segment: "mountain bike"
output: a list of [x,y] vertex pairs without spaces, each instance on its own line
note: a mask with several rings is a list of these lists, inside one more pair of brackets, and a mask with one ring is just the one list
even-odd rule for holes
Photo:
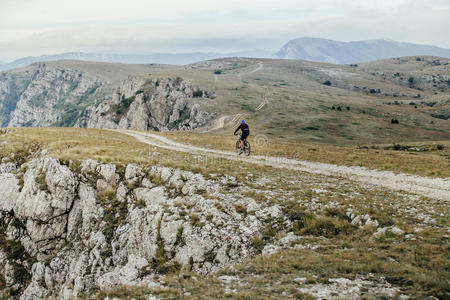
[[242,150],[241,149],[241,134],[238,134],[238,140],[236,142],[236,152],[237,154],[241,154],[241,150],[246,156],[249,156],[250,154],[251,149],[250,144],[248,141],[244,141],[244,146]]

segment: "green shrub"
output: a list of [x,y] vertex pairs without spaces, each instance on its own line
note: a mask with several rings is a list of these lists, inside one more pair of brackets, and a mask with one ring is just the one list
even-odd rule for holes
[[394,144],[393,146],[388,146],[383,149],[387,150],[404,151],[408,150],[412,147],[407,145]]
[[182,78],[178,76],[178,77],[175,78],[174,83],[176,85],[180,85],[182,83],[183,79]]
[[128,108],[130,107],[131,103],[135,100],[135,96],[131,96],[133,97],[126,98],[122,97],[121,104],[123,107]]
[[217,70],[216,71],[215,69],[214,74],[218,75],[222,74],[222,70],[220,69]]
[[306,126],[308,127],[303,127],[302,130],[319,130],[319,129],[318,125],[317,127],[313,126]]
[[193,98],[199,98],[203,97],[203,90],[197,89],[197,90],[193,92]]

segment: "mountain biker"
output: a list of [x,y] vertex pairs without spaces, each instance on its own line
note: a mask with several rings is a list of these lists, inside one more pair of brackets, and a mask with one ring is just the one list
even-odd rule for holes
[[242,131],[241,140],[241,153],[242,153],[244,145],[244,143],[247,139],[247,138],[250,134],[250,132],[248,124],[243,120],[242,120],[238,128],[235,130],[234,135],[236,135],[237,131],[241,130]]

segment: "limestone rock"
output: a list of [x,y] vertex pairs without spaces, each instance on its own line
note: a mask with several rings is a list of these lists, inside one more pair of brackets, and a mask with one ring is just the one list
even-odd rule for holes
[[198,105],[185,100],[193,97],[195,88],[188,82],[180,78],[154,78],[145,80],[141,78],[130,77],[123,82],[113,95],[111,99],[107,99],[100,103],[90,114],[87,121],[87,127],[116,129],[120,128],[124,129],[128,128],[142,130],[155,130],[159,131],[176,130],[190,130],[205,125],[213,116],[212,114],[202,111]]
[[11,162],[7,162],[9,163],[4,163],[0,164],[0,174],[7,173],[12,173],[17,170],[17,168],[15,164]]
[[[40,64],[36,64],[27,71],[13,75],[4,75],[0,76],[0,127],[37,126],[48,126],[56,124],[63,125],[73,125],[63,117],[67,112],[67,107],[73,105],[79,101],[84,99],[92,94],[99,88],[105,84],[105,81],[95,76],[69,68],[63,68],[44,63]],[[11,110],[11,101],[15,104]]]
[[396,235],[403,235],[404,233],[404,231],[395,226],[390,226],[392,227],[382,227],[378,228],[376,232],[372,235],[375,237],[379,237],[388,233],[389,232],[390,232]]
[[[224,182],[229,182],[230,178],[206,179],[200,174],[175,169],[153,166],[150,171],[134,163],[125,167],[125,179],[119,176],[115,165],[88,160],[81,162],[81,168],[75,173],[55,159],[47,157],[32,159],[27,165],[19,166],[24,172],[24,186],[19,192],[19,180],[11,173],[0,174],[0,214],[6,224],[17,224],[5,227],[7,237],[15,240],[23,245],[27,253],[33,257],[33,265],[24,264],[32,280],[25,286],[16,285],[22,292],[22,299],[51,298],[69,299],[97,288],[107,288],[123,284],[152,284],[149,274],[156,273],[155,259],[163,253],[165,267],[186,267],[203,274],[216,271],[228,265],[237,263],[256,252],[251,242],[264,228],[264,218],[281,217],[281,209],[277,206],[267,207],[262,203],[222,193]],[[8,284],[15,285],[13,267],[0,250],[0,269]],[[254,214],[245,215],[236,211],[236,205],[253,208]],[[114,188],[105,199],[100,181]],[[205,191],[214,194],[214,198],[207,198]],[[132,181],[133,187],[127,188]]]
[[19,183],[18,179],[12,174],[7,173],[5,174],[0,174],[0,210],[5,211],[9,211],[13,210],[16,206],[16,201],[19,196],[19,187],[18,183]]
[[135,164],[131,163],[132,164],[128,164],[125,171],[125,179],[129,180],[133,180],[144,175],[143,174],[142,168]]

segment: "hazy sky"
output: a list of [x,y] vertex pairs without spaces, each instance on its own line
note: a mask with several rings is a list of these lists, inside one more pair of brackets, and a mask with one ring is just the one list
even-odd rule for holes
[[0,0],[0,61],[9,61],[23,56],[60,53],[73,51],[146,54],[160,52],[188,52],[201,51],[228,52],[255,49],[277,50],[290,39],[301,37],[319,37],[347,41],[383,38],[406,42],[430,44],[450,49],[450,0],[291,0],[157,0],[79,0],[75,1],[61,0]]

